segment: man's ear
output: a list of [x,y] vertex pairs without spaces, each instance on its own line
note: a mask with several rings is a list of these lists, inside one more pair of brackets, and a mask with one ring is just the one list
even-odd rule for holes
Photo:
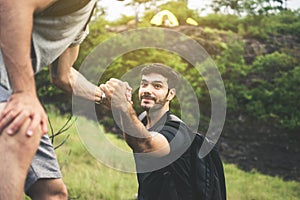
[[177,89],[173,88],[169,90],[169,94],[168,95],[167,100],[170,101],[175,97],[176,93],[176,90]]

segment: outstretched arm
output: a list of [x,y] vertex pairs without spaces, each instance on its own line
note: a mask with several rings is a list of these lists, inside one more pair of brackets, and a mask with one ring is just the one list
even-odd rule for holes
[[51,80],[56,86],[65,91],[84,98],[94,101],[100,101],[102,93],[101,89],[89,81],[81,74],[75,69],[73,68],[73,64],[74,64],[78,56],[79,49],[79,45],[66,49],[56,62],[52,64],[50,69],[51,76]]
[[132,148],[135,153],[154,153],[151,155],[160,157],[167,155],[170,151],[170,147],[168,142],[166,138],[161,134],[157,132],[149,132],[145,127],[140,121],[137,116],[132,106],[132,103],[127,100],[126,93],[128,87],[127,84],[117,79],[111,79],[104,85],[99,86],[105,93],[111,105],[112,111],[116,122],[121,127],[124,132],[124,137],[129,146]]

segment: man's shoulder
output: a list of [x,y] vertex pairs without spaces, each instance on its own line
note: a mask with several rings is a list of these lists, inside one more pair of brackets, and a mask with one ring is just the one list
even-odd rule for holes
[[182,127],[183,128],[188,128],[181,118],[180,118],[174,114],[170,112],[167,112],[166,115],[166,121],[165,125],[170,126],[172,126],[176,128]]
[[183,122],[179,117],[172,113],[168,111],[166,114],[167,116],[168,121],[176,122],[183,123]]
[[177,116],[169,112],[167,113],[166,114],[166,119],[164,124],[162,128],[162,131],[170,132],[171,133],[175,136],[177,133],[181,133],[185,135],[189,133],[190,131],[190,130],[186,124]]

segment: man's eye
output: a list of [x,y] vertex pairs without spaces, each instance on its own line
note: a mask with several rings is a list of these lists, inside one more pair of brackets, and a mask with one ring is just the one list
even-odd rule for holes
[[155,83],[154,88],[158,89],[162,88],[162,86],[158,84],[156,84]]

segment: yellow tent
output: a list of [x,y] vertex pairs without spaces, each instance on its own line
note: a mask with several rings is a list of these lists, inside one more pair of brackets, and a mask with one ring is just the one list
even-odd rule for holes
[[186,23],[191,25],[198,26],[198,22],[191,18],[187,18],[186,21]]
[[176,17],[173,13],[168,10],[163,10],[154,15],[150,22],[152,25],[161,26],[172,27],[177,26],[179,25],[178,21]]

